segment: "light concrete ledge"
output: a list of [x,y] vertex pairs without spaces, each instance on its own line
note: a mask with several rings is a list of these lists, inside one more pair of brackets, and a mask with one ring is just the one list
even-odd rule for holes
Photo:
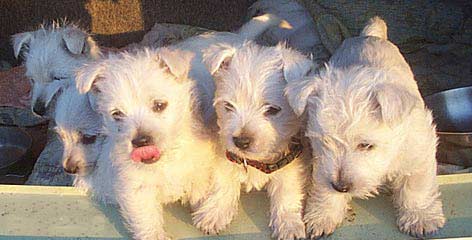
[[[129,238],[118,212],[113,207],[94,204],[83,194],[71,187],[16,186],[10,185],[0,185],[0,239],[79,239],[83,238],[94,239],[125,239]],[[217,236],[205,236],[192,226],[189,209],[176,204],[167,207],[165,212],[166,230],[176,239],[269,239],[270,235],[268,227],[268,201],[264,192],[256,192],[242,196],[239,214],[228,229]],[[389,198],[381,196],[371,200],[356,200],[353,204],[354,214],[347,218],[343,224],[329,239],[409,239],[410,237],[399,232],[395,224],[395,214]],[[439,176],[445,213],[448,219],[447,225],[435,238],[452,239],[466,239],[472,235],[472,174],[459,174]]]

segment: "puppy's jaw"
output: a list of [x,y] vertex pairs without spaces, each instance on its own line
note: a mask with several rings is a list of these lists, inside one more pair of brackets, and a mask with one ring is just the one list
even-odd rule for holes
[[[76,172],[70,174],[74,175],[83,176],[87,175],[90,171],[89,167],[92,167],[94,164],[91,159],[88,158],[88,152],[78,143],[76,142],[71,144],[65,144],[64,143],[65,147],[62,160],[64,171],[68,171],[65,169],[70,169],[70,170],[74,169]],[[92,160],[95,161],[95,159]]]
[[[345,172],[343,175],[342,180],[346,182],[349,186],[349,190],[346,192],[340,192],[334,188],[332,184],[337,182],[340,178],[338,176],[339,171],[338,168],[332,166],[335,161],[329,160],[332,163],[326,164],[321,163],[323,160],[323,156],[318,155],[317,159],[313,161],[317,161],[316,166],[318,168],[318,172],[319,176],[316,176],[316,184],[330,191],[334,194],[341,194],[346,195],[357,198],[365,199],[373,197],[377,195],[379,190],[379,187],[385,183],[385,179],[382,173],[377,175],[373,174],[363,175],[356,173],[357,169],[350,169],[353,171]],[[335,166],[339,164],[334,163]],[[314,153],[318,153],[316,150]]]
[[278,141],[279,146],[274,146],[273,143],[268,144],[267,142],[261,145],[254,145],[247,149],[242,150],[235,146],[232,135],[233,134],[225,135],[220,134],[220,140],[223,144],[225,149],[230,152],[234,153],[240,157],[260,161],[266,163],[273,163],[279,160],[285,154],[289,152],[289,145],[290,141],[286,142],[287,143],[282,143]]
[[70,158],[68,163],[65,163],[69,165],[67,166],[75,165],[77,169],[77,172],[72,175],[82,176],[80,177],[86,176],[93,172],[96,166],[96,163],[90,163],[87,161],[82,159],[78,159],[74,157],[72,158]]

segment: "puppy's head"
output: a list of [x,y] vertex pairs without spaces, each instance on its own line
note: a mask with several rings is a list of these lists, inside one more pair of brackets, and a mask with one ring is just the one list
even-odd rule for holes
[[314,162],[317,169],[315,177],[319,184],[324,184],[333,191],[346,192],[358,197],[368,197],[375,193],[378,186],[383,181],[401,150],[400,147],[408,129],[409,115],[418,102],[417,98],[408,91],[406,87],[393,84],[388,78],[400,76],[368,67],[343,69],[332,69],[328,67],[313,80],[298,83],[288,86],[287,91],[291,105],[298,114],[307,113],[307,125],[306,136],[310,139],[313,149]]
[[153,163],[165,156],[174,154],[173,150],[178,149],[180,140],[193,123],[192,102],[193,81],[190,81],[187,77],[190,62],[193,57],[192,53],[163,48],[156,50],[146,50],[135,53],[126,53],[115,55],[111,55],[107,58],[88,65],[79,70],[77,78],[78,89],[83,92],[91,91],[91,104],[103,115],[104,123],[110,138],[116,146],[119,155],[139,163]]
[[54,119],[56,123],[55,129],[63,144],[63,148],[62,163],[65,172],[72,174],[85,175],[92,171],[101,152],[103,143],[105,139],[102,133],[102,119],[98,113],[91,108],[87,95],[80,94],[73,85],[65,89],[61,95],[57,98],[56,109]]
[[236,49],[229,46],[220,46],[209,51],[204,56],[206,63],[215,79],[216,85],[215,102],[221,141],[228,151],[232,152],[242,157],[270,163],[275,161],[289,150],[289,146],[292,137],[296,135],[300,129],[300,121],[290,107],[284,95],[284,89],[287,82],[300,80],[308,74],[312,67],[312,63],[302,55],[281,45],[274,47],[264,47],[251,43],[247,43],[240,48]]
[[67,86],[73,79],[75,69],[91,58],[97,58],[99,54],[99,50],[92,38],[86,32],[71,24],[65,24],[53,23],[52,25],[42,26],[35,31],[19,33],[12,36],[12,41],[15,58],[22,54],[25,60],[26,72],[26,76],[30,79],[32,86],[32,98],[31,103],[32,111],[36,114],[42,116],[46,114],[48,105],[59,90]]

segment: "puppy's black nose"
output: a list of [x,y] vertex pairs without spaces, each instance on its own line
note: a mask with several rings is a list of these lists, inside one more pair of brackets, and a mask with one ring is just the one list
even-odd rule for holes
[[141,147],[151,145],[153,144],[152,137],[151,137],[147,135],[138,135],[137,137],[132,140],[132,144],[134,148]]
[[233,141],[236,146],[237,147],[243,150],[249,148],[250,145],[252,141],[252,138],[244,136],[240,136],[238,137],[233,137]]
[[33,112],[38,115],[41,116],[43,116],[45,114],[46,110],[45,104],[43,102],[39,101],[37,101],[33,107]]
[[335,182],[331,182],[331,186],[337,191],[343,193],[345,193],[351,190],[352,184],[344,181],[337,181]]
[[71,161],[68,159],[67,158],[65,166],[63,166],[64,171],[69,174],[77,174],[79,170],[79,166],[78,168],[77,164],[71,164]]

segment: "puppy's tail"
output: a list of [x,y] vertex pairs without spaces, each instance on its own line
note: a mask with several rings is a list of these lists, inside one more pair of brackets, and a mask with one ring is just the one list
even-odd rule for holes
[[375,16],[369,20],[367,24],[362,31],[360,35],[361,36],[371,36],[378,37],[382,39],[387,39],[387,26],[384,20],[377,16]]
[[288,22],[272,14],[266,14],[254,17],[248,22],[241,27],[238,32],[241,37],[251,41],[271,27],[277,26],[284,29],[291,29],[292,27]]

